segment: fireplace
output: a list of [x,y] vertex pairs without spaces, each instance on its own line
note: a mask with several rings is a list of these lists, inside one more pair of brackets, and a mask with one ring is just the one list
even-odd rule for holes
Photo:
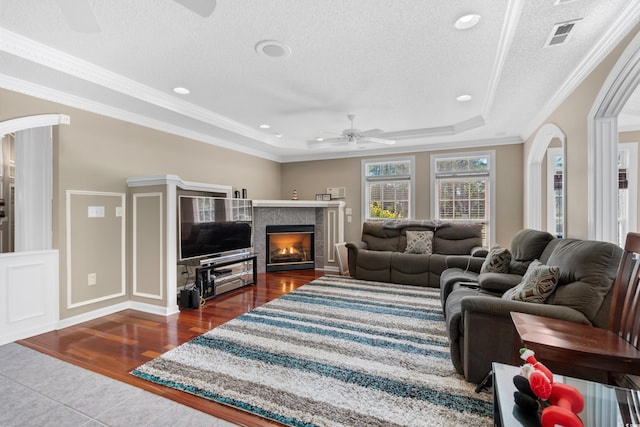
[[314,225],[268,225],[266,228],[266,271],[279,271],[288,270],[311,269],[315,268],[314,255]]

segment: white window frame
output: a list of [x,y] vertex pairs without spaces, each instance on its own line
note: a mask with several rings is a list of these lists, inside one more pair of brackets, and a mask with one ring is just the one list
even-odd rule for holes
[[487,239],[486,246],[491,247],[495,241],[496,183],[496,173],[497,165],[495,159],[495,150],[489,150],[485,151],[452,153],[444,154],[434,154],[430,156],[430,193],[431,219],[439,219],[439,210],[437,204],[437,191],[436,162],[439,160],[452,159],[460,159],[480,157],[489,157],[488,169],[489,175],[489,192],[488,223],[487,222],[488,231],[486,237]]
[[406,161],[410,162],[409,186],[408,217],[402,219],[411,219],[415,214],[415,156],[404,156],[402,157],[379,158],[363,159],[361,162],[361,218],[363,222],[377,219],[367,218],[370,204],[368,186],[367,166],[372,163],[394,163]]
[[[548,232],[555,236],[557,234],[555,229],[556,197],[554,183],[554,177],[556,172],[554,159],[558,156],[563,156],[564,151],[563,147],[549,147],[546,154],[547,158],[546,172],[547,180],[547,186],[546,197],[547,201],[546,206],[547,210],[546,221],[546,228]],[[564,187],[566,187],[566,178],[564,175],[564,167],[563,169],[563,197],[566,197],[566,191],[564,191]],[[566,235],[566,223],[563,223],[563,235]],[[563,211],[563,221],[566,221],[566,213]],[[562,201],[563,209],[566,204]],[[563,165],[565,161],[563,157]]]
[[[627,177],[628,183],[626,205],[626,212],[622,214],[618,211],[618,224],[617,229],[623,233],[618,236],[618,243],[623,247],[627,232],[637,232],[638,223],[637,217],[638,173],[638,142],[628,142],[626,143],[618,143],[618,152],[624,152],[624,156],[627,161],[624,166],[627,170]],[[626,218],[626,223],[620,224],[620,217]]]

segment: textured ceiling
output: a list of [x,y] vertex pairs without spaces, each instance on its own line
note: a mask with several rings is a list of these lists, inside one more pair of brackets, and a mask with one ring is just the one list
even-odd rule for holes
[[[219,0],[211,16],[205,18],[171,0],[76,0],[88,4],[101,31],[87,34],[71,29],[58,0],[1,0],[0,5],[0,86],[275,160],[285,161],[463,146],[468,147],[518,142],[529,136],[554,108],[638,21],[640,0],[573,0],[556,6],[554,0],[487,0],[479,1],[409,0],[384,1],[380,0]],[[379,145],[359,150],[348,144],[309,149],[306,142],[317,137],[332,137],[351,125],[346,116],[354,113],[356,129],[384,129],[380,137],[397,140],[394,146]],[[554,24],[579,19],[569,43],[545,49],[544,45]],[[276,40],[288,45],[293,53],[284,60],[258,55],[255,48],[262,40]],[[479,25],[463,32],[452,27],[459,16],[472,12],[482,15]],[[640,104],[620,116],[630,128]],[[181,97],[171,91],[176,85],[190,88],[191,94]],[[474,97],[464,104],[454,99],[463,93]],[[272,127],[266,131],[257,127],[264,122]]]

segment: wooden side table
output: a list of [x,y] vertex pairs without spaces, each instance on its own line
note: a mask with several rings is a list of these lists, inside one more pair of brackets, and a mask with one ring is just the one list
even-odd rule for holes
[[616,334],[606,329],[599,328],[589,325],[511,311],[511,317],[521,341],[528,348],[534,351],[539,359],[551,361],[562,361],[569,364],[574,363],[585,368],[596,369],[608,372],[626,373],[640,375],[640,363],[637,363],[639,350]]

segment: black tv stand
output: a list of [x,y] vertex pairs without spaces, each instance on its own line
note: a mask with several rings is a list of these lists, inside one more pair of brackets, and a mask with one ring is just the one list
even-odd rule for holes
[[250,253],[236,256],[223,257],[217,261],[214,257],[211,261],[196,268],[195,281],[195,286],[199,289],[202,296],[206,301],[219,295],[244,286],[257,284],[257,255]]

